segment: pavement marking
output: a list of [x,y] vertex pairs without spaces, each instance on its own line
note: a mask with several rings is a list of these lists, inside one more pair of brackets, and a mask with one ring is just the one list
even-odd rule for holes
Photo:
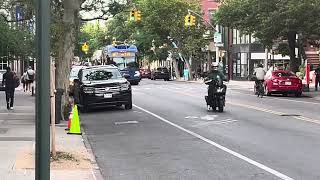
[[[270,97],[265,98],[263,99],[270,100],[275,100],[286,101],[299,103],[310,104],[316,105],[320,105],[320,103],[314,102],[302,101],[296,100],[286,99],[276,98]],[[247,93],[235,92],[234,91],[231,93],[237,94],[241,94],[249,96],[255,96],[256,98],[256,95],[248,94]]]
[[189,116],[185,117],[185,119],[199,119],[199,117],[195,116]]
[[215,120],[216,117],[217,119],[218,115],[207,115],[200,118],[203,120],[211,121]]
[[123,122],[114,122],[115,125],[119,125],[128,124],[137,124],[140,122],[136,121],[127,121]]
[[251,159],[241,154],[227,148],[219,144],[200,135],[196,133],[186,129],[164,118],[141,107],[134,104],[133,106],[148,114],[149,114],[162,121],[193,136],[217,148],[238,158],[246,162],[259,168],[276,176],[281,179],[286,180],[294,180],[294,179],[269,167]]
[[225,124],[235,122],[239,121],[238,120],[228,119],[224,120],[222,120],[213,122],[211,123],[218,124]]
[[[228,104],[236,106],[243,107],[249,109],[253,109],[255,110],[264,112],[276,115],[282,116],[288,114],[286,113],[280,112],[258,107],[244,104],[236,103],[227,101],[226,104]],[[320,124],[320,120],[317,120],[310,118],[302,116],[298,116],[300,117],[292,117],[298,120],[305,121],[305,122],[309,122],[317,124]],[[179,94],[186,95],[192,97],[198,98],[200,97],[189,93],[173,91],[171,90],[169,91],[174,92]],[[290,100],[288,101],[292,101],[294,100]],[[316,103],[314,104],[318,104],[320,103]],[[243,93],[238,93],[241,94]],[[283,100],[285,99],[280,99]],[[301,102],[303,101],[298,101]],[[253,94],[252,96],[254,96]],[[274,97],[273,99],[275,99]],[[307,103],[306,101],[305,103]]]

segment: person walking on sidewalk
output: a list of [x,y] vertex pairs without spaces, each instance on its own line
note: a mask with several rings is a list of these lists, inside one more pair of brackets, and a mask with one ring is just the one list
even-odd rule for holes
[[27,76],[26,75],[27,83],[27,88],[31,93],[33,89],[32,88],[35,77],[35,72],[30,65],[28,69],[26,72]]
[[25,93],[28,89],[27,88],[27,73],[25,72],[21,78],[21,82],[23,85],[23,89]]
[[320,82],[320,65],[316,68],[315,73],[315,77],[316,75],[315,82],[315,91],[318,91],[318,87]]
[[17,79],[14,73],[15,72],[12,72],[10,67],[7,67],[7,69],[6,73],[3,74],[3,82],[2,82],[5,86],[6,99],[7,107],[8,111],[9,109],[13,110],[14,98],[14,94],[17,82],[16,82],[17,80],[15,79]]

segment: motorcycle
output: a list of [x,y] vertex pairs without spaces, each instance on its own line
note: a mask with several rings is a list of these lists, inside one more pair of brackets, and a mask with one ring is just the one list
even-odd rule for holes
[[[207,105],[209,111],[210,109],[210,107],[213,111],[217,111],[217,107],[219,112],[223,112],[224,111],[225,103],[225,99],[227,87],[223,83],[222,81],[216,80],[207,80],[209,81],[205,81],[205,84],[209,85],[208,90],[208,96],[205,96],[205,98]],[[209,97],[210,96],[212,97]]]

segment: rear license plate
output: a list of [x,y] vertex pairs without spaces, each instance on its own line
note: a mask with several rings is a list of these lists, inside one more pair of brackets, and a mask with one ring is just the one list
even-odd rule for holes
[[285,82],[285,85],[292,85],[292,83],[290,82]]
[[112,98],[112,94],[104,94],[104,98]]

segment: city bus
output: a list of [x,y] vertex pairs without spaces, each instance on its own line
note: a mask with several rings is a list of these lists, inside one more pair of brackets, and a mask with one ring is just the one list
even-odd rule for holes
[[141,76],[139,70],[139,65],[137,57],[138,50],[136,46],[134,45],[120,44],[122,45],[109,45],[104,48],[104,56],[105,60],[108,57],[115,62],[116,66],[120,69],[120,71],[123,75],[126,74],[131,76],[128,79],[129,82],[134,85],[138,85],[141,80]]

